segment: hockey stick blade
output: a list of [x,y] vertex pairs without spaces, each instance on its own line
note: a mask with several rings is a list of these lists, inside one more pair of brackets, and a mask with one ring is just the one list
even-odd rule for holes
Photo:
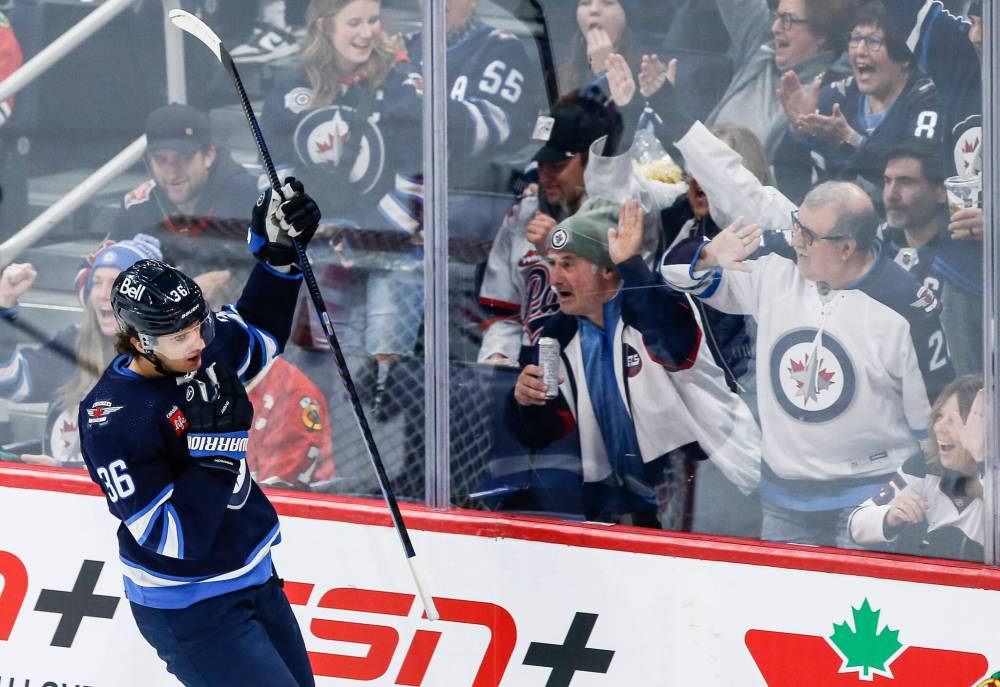
[[183,10],[176,9],[170,11],[168,16],[175,27],[195,37],[209,48],[229,73],[239,96],[246,119],[256,143],[271,187],[276,191],[282,186],[279,180],[250,101],[235,64],[229,53],[216,33],[199,18]]
[[198,39],[212,51],[221,62],[225,63],[222,54],[225,49],[218,35],[199,18],[184,10],[175,9],[170,11],[168,15],[170,20],[175,26]]

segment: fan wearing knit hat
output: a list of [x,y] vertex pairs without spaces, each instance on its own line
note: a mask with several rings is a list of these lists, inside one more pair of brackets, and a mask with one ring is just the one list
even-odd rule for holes
[[119,273],[143,258],[161,259],[159,240],[140,233],[132,239],[116,242],[107,241],[88,257],[75,279],[75,289],[83,309],[82,320],[66,327],[49,340],[36,346],[17,347],[17,329],[27,330],[29,335],[37,337],[39,332],[29,324],[17,326],[18,300],[35,282],[38,273],[30,263],[14,263],[5,268],[0,276],[0,360],[6,361],[0,368],[0,397],[17,402],[30,403],[49,402],[41,453],[21,455],[25,462],[48,465],[63,464],[81,466],[77,430],[77,406],[114,356],[113,343],[117,325],[110,307],[111,286]]
[[[603,305],[615,296],[621,280],[617,270],[617,264],[639,254],[639,247],[632,245],[637,236],[641,246],[641,213],[636,201],[628,201],[620,206],[618,202],[603,197],[591,197],[586,200],[577,213],[562,221],[550,232],[547,245],[553,265],[552,287],[556,293],[560,309],[564,314],[586,317],[603,327]],[[640,223],[636,229],[631,221],[636,215]],[[616,259],[612,258],[612,245]]]
[[[574,430],[579,438],[585,516],[591,520],[665,528],[679,527],[676,515],[685,509],[669,494],[678,494],[671,462],[683,458],[710,459],[746,494],[759,482],[759,434],[748,407],[725,386],[725,376],[702,346],[699,326],[686,300],[677,297],[660,282],[641,257],[643,213],[635,198],[621,203],[597,195],[587,199],[576,214],[559,223],[549,235],[547,246],[560,312],[548,318],[540,334],[559,343],[559,389],[555,398],[548,398],[540,367],[523,352],[520,372],[503,421],[525,445],[543,447]],[[731,418],[725,427],[698,419]]]

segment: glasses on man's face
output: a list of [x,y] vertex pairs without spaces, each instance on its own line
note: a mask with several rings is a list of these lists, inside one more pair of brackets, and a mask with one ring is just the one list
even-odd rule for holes
[[772,24],[776,21],[780,21],[780,25],[783,30],[786,31],[790,30],[795,24],[807,24],[808,20],[799,17],[787,12],[779,12],[776,10],[771,10],[771,16]]
[[885,44],[885,40],[880,37],[872,35],[868,36],[863,36],[856,33],[851,33],[848,39],[848,48],[857,50],[863,43],[870,52],[879,52]]
[[793,233],[801,233],[806,246],[812,246],[818,240],[825,240],[829,241],[844,240],[851,237],[840,235],[834,235],[820,236],[814,231],[803,225],[799,219],[799,210],[792,210],[791,214]]

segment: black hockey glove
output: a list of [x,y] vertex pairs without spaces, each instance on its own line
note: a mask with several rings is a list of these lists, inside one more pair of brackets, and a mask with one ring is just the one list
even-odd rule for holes
[[196,377],[185,385],[184,394],[186,402],[183,411],[188,423],[187,443],[190,456],[203,467],[239,473],[241,461],[245,460],[248,432],[252,424],[253,408],[243,386],[235,372],[216,363],[205,370],[205,380]]
[[293,237],[304,247],[308,245],[318,226],[321,216],[319,208],[310,196],[306,194],[302,183],[293,177],[288,177],[278,193],[269,188],[260,194],[253,211],[248,240],[251,253],[259,260],[268,262],[272,266],[278,267],[297,263],[297,255],[292,243]]

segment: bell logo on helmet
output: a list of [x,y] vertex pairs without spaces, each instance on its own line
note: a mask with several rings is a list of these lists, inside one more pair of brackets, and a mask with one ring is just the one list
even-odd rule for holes
[[133,284],[131,277],[125,277],[122,282],[119,288],[119,292],[123,295],[128,297],[133,300],[140,300],[146,288],[146,286],[142,284]]

